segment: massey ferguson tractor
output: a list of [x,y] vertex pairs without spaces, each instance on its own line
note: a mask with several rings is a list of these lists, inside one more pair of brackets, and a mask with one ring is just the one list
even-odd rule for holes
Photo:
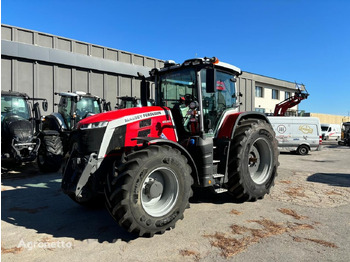
[[[189,207],[189,199],[192,195],[192,187],[209,187],[216,193],[229,193],[234,198],[240,201],[254,201],[268,194],[277,174],[278,158],[277,144],[274,132],[265,115],[255,112],[238,112],[239,104],[237,100],[236,77],[241,74],[241,70],[234,66],[220,62],[215,58],[197,58],[186,61],[182,64],[166,63],[164,68],[151,70],[149,79],[142,76],[141,89],[141,102],[143,106],[102,113],[83,119],[78,123],[77,130],[79,139],[76,147],[72,150],[64,171],[62,182],[62,190],[77,202],[87,205],[93,202],[100,194],[104,194],[107,209],[120,226],[137,235],[149,237],[175,227],[176,222],[183,218],[185,209]],[[148,106],[150,81],[155,82],[155,106]]]

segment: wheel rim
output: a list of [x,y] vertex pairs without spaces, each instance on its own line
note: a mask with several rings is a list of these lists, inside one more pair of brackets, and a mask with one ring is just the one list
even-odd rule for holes
[[141,201],[143,209],[150,215],[154,217],[160,217],[170,212],[176,203],[178,198],[179,188],[179,183],[177,178],[174,172],[170,169],[164,167],[160,167],[152,171],[146,178],[143,183],[141,197]]
[[300,154],[304,155],[305,154],[307,153],[307,149],[305,147],[301,147],[300,150]]
[[250,175],[251,179],[257,184],[262,184],[267,181],[269,177],[273,159],[272,152],[271,148],[268,142],[265,138],[258,138],[251,147],[249,151],[248,168]]

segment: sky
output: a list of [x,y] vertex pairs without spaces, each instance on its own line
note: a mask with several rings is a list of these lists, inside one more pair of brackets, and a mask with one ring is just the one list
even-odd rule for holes
[[308,112],[340,115],[345,116],[350,115],[350,1],[346,0],[181,0],[174,1],[158,0],[109,0],[92,1],[88,0],[1,0],[1,23],[60,36],[99,45],[165,60],[171,59],[179,63],[189,58],[217,56],[222,61],[235,65],[245,71],[293,82],[303,83],[310,94],[309,98],[300,103],[299,109]]

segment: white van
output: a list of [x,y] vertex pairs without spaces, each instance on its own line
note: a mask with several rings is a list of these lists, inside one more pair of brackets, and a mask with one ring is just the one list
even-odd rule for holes
[[278,116],[268,117],[268,118],[276,134],[276,138],[278,142],[278,146],[280,150],[287,151],[295,151],[301,155],[306,155],[311,150],[321,150],[322,141],[321,128],[319,119],[315,117],[292,117]]
[[339,124],[321,124],[322,135],[322,139],[325,140],[329,140],[333,139],[337,141],[340,140],[341,136],[341,128]]

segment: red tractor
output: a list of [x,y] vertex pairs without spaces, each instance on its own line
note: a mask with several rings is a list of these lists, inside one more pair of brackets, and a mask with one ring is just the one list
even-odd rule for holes
[[[228,193],[240,201],[254,201],[268,194],[277,174],[278,158],[277,144],[274,132],[265,115],[255,112],[238,112],[236,77],[241,74],[241,70],[234,66],[220,62],[215,58],[197,58],[186,61],[182,64],[166,63],[164,68],[152,70],[148,79],[142,76],[141,89],[141,99],[142,107],[129,108],[98,114],[79,121],[77,129],[79,141],[72,151],[65,167],[62,182],[63,191],[75,201],[87,205],[93,203],[100,194],[104,194],[107,208],[114,219],[125,229],[140,236],[152,236],[156,233],[163,233],[170,228],[174,228],[177,221],[183,218],[184,210],[189,207],[189,199],[192,195],[192,187],[209,187],[216,193]],[[155,83],[155,106],[146,106],[149,99],[150,80]]]

